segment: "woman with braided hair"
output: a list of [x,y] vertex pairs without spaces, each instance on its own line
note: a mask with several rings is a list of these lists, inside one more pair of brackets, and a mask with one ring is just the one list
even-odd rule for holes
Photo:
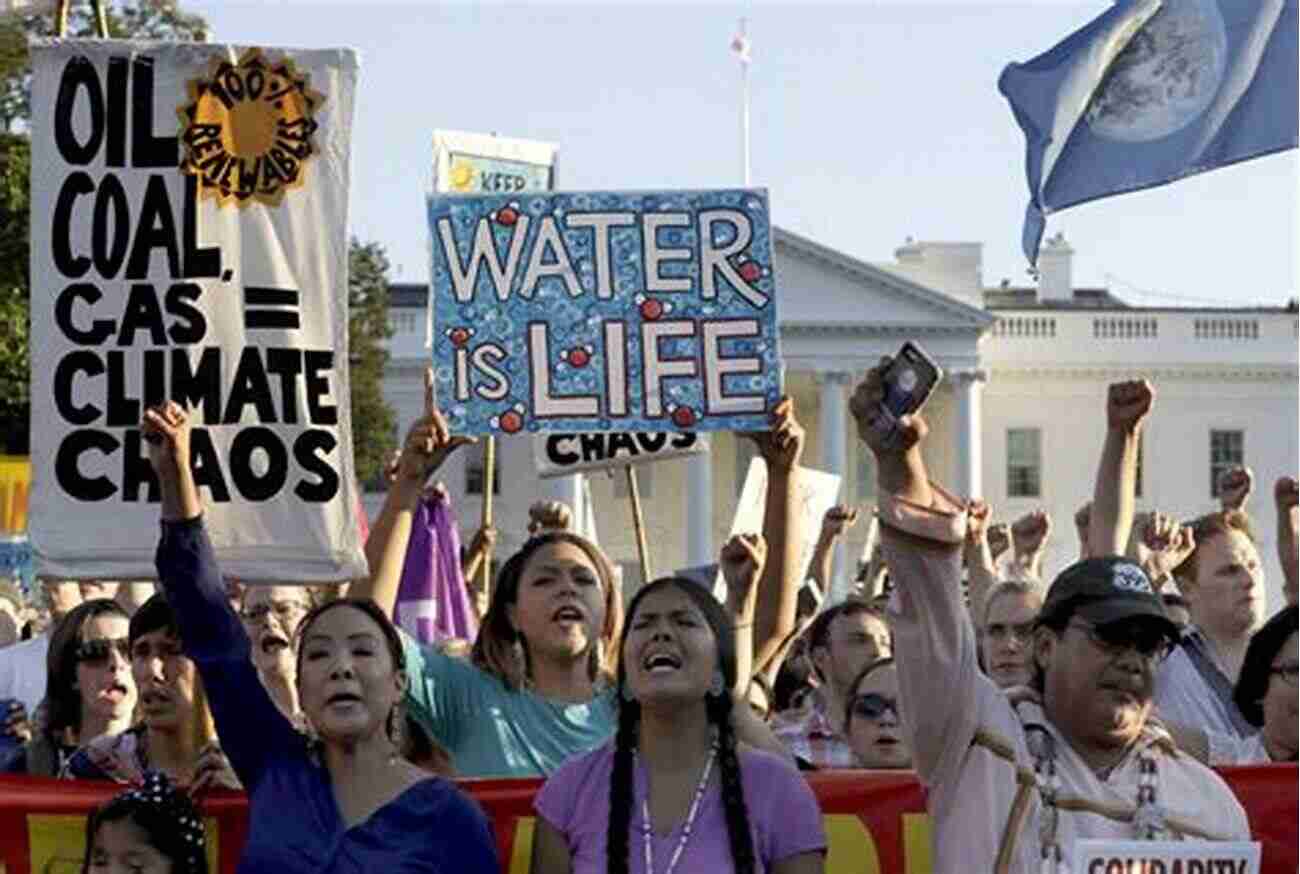
[[[538,817],[533,847],[532,874],[670,874],[689,871],[786,874],[814,874],[823,870],[826,844],[817,803],[809,787],[787,759],[737,742],[736,723],[754,718],[744,706],[733,707],[737,670],[735,627],[747,618],[732,619],[712,594],[692,581],[676,577],[659,579],[640,590],[630,603],[617,673],[618,727],[614,740],[565,763],[547,782],[535,801]],[[723,551],[723,568],[729,577],[737,570],[758,577],[765,551],[760,537],[734,538]]]

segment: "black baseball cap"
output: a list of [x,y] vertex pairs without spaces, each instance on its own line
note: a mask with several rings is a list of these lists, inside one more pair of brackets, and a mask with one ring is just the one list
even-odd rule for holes
[[1037,619],[1038,625],[1050,625],[1076,614],[1098,627],[1124,620],[1145,619],[1161,625],[1171,640],[1177,640],[1180,628],[1167,615],[1161,597],[1142,568],[1130,560],[1119,557],[1088,558],[1068,567],[1059,574],[1049,589]]

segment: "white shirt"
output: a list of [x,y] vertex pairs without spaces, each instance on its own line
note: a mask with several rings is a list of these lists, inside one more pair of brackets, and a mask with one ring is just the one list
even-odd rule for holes
[[16,643],[0,650],[0,700],[17,699],[23,703],[30,718],[45,696],[47,677],[47,656],[49,645],[49,634],[45,633],[28,640]]
[[[929,789],[928,807],[933,819],[934,871],[940,874],[976,871],[1037,872],[1040,868],[1042,803],[1033,782],[1034,760],[1027,743],[1025,729],[1008,696],[979,671],[974,630],[961,597],[961,536],[966,520],[951,499],[936,494],[940,509],[923,509],[886,496],[881,505],[881,520],[919,533],[944,529],[945,537],[959,542],[915,544],[882,525],[884,555],[897,586],[891,603],[903,725],[910,738],[917,772]],[[1035,704],[1020,705],[1029,722],[1042,722],[1055,741],[1057,773],[1061,781],[1056,842],[1067,861],[1078,838],[1134,839],[1132,820],[1139,782],[1140,751],[1151,750],[1158,770],[1157,803],[1166,810],[1166,824],[1173,837],[1248,840],[1249,828],[1244,810],[1221,777],[1189,756],[1176,751],[1163,732],[1148,731],[1105,781],[1083,762]]]

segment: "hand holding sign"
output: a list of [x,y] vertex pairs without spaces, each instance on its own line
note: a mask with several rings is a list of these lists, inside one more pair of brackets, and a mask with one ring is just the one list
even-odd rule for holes
[[425,391],[425,402],[424,415],[413,424],[408,432],[398,466],[398,479],[400,483],[422,490],[426,481],[457,448],[477,442],[475,438],[459,435],[452,435],[445,419],[437,406],[432,368],[426,368],[424,377]]

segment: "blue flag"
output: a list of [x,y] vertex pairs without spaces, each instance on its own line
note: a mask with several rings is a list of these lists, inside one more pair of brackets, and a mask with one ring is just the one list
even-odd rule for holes
[[1035,264],[1047,213],[1101,197],[1146,188],[1297,145],[1297,0],[1120,0],[1111,9],[1045,53],[1024,64],[1010,64],[1000,76],[999,89],[1009,102],[1025,135],[1030,199],[1021,242],[1029,261]]

